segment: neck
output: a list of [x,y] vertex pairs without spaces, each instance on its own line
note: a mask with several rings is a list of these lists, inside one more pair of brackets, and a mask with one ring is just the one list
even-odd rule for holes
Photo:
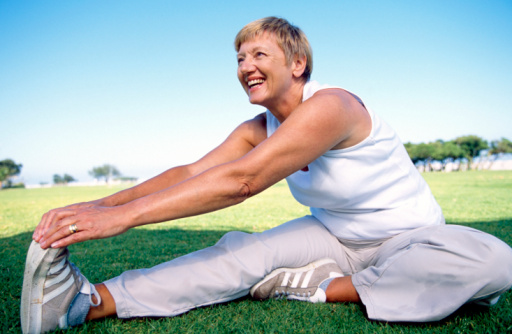
[[268,108],[268,110],[278,119],[280,123],[284,122],[290,115],[302,102],[303,91],[305,83],[301,82],[296,83],[285,96],[282,96],[278,104]]

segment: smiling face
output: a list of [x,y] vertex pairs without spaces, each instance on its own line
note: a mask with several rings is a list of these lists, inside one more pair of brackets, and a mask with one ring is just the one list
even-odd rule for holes
[[297,84],[303,81],[299,79],[303,72],[303,63],[299,60],[295,60],[288,64],[284,53],[277,43],[274,36],[269,33],[263,33],[250,40],[243,42],[237,54],[238,66],[237,74],[242,86],[248,95],[250,103],[261,105],[272,111],[274,109],[280,109],[282,105],[288,103],[289,96],[296,92]]

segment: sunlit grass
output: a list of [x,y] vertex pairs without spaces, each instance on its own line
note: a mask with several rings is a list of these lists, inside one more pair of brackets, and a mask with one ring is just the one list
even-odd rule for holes
[[[147,318],[127,320],[111,319],[90,323],[69,332],[119,333],[166,332],[182,333],[217,332],[266,332],[372,333],[503,333],[512,331],[512,295],[509,291],[495,307],[489,309],[468,306],[440,322],[424,324],[390,324],[370,321],[365,317],[364,308],[356,304],[330,304],[320,305],[297,302],[277,301],[257,302],[245,298],[229,303],[198,309],[174,318]],[[71,246],[72,259],[92,282],[101,282],[130,269],[152,266],[213,244],[228,230],[241,230],[247,232],[262,231],[294,218],[307,214],[309,210],[293,200],[285,183],[282,182],[238,206],[201,216],[137,228],[115,238],[93,241]],[[52,208],[105,196],[122,188],[97,187],[69,188],[64,187],[44,189],[16,189],[0,191],[0,279],[3,284],[0,296],[0,332],[17,334],[20,330],[19,319],[19,303],[25,257],[32,231],[43,213]],[[512,172],[481,172],[424,174],[449,223],[466,224],[493,234],[512,244]]]

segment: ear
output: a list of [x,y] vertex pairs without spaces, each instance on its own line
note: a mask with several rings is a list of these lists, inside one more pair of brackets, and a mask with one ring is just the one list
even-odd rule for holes
[[307,57],[304,55],[302,56],[295,56],[292,64],[293,68],[293,74],[295,78],[300,78],[302,75],[304,73],[307,61]]

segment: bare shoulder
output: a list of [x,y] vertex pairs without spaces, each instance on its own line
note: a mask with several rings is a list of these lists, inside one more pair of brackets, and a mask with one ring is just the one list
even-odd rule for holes
[[266,129],[266,113],[262,113],[255,116],[255,117],[242,123],[243,124],[245,124],[251,127],[255,127],[257,129],[262,129],[260,128]]
[[260,113],[253,118],[244,122],[243,124],[246,124],[250,126],[255,127],[258,129],[259,129],[261,128],[266,129],[266,113]]
[[328,101],[332,103],[337,103],[338,107],[345,108],[354,108],[358,109],[362,106],[364,109],[364,105],[361,99],[356,95],[352,93],[341,88],[329,88],[317,91],[312,97],[312,99],[317,100],[324,100]]
[[261,114],[251,119],[246,121],[237,126],[233,132],[218,146],[196,162],[188,166],[191,174],[196,175],[214,166],[216,166],[239,159],[255,148],[260,143],[266,139],[266,118]]
[[246,121],[239,125],[232,135],[236,136],[241,137],[251,144],[254,147],[260,143],[267,138],[266,123],[266,117],[265,113],[262,113],[251,119]]
[[331,149],[338,149],[347,148],[357,144],[365,139],[370,134],[372,125],[371,118],[363,102],[357,95],[340,88],[330,88],[318,91],[309,99],[305,102],[315,107],[311,109],[315,109],[334,124],[338,124],[339,131],[345,134],[340,142]]

